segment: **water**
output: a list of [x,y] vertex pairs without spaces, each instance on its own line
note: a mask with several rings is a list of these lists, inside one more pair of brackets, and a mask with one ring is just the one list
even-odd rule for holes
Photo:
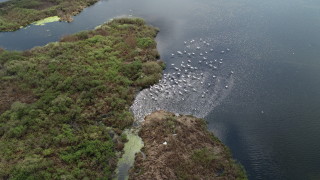
[[135,158],[136,153],[139,153],[141,149],[144,145],[142,140],[138,135],[138,133],[136,129],[132,129],[130,130],[125,130],[124,132],[127,136],[128,141],[124,144],[123,154],[121,158],[119,159],[116,171],[116,178],[114,179],[122,180],[126,180],[129,178],[128,173],[131,167],[133,166]]
[[[185,80],[199,91],[195,92],[190,88],[189,93],[177,98],[166,98],[160,92],[157,102],[144,95],[151,93],[146,90],[137,95],[135,107],[143,106],[143,111],[134,111],[142,115],[158,108],[166,108],[171,111],[197,115],[206,119],[209,123],[209,129],[215,133],[222,141],[230,147],[234,155],[245,167],[248,172],[250,179],[287,179],[291,180],[312,179],[320,179],[320,130],[320,74],[320,37],[319,33],[320,25],[320,1],[312,0],[271,0],[267,1],[247,0],[166,0],[159,1],[153,0],[104,0],[87,9],[82,13],[71,23],[51,23],[45,26],[31,26],[16,32],[0,33],[0,46],[10,49],[26,49],[58,40],[62,35],[69,34],[86,29],[92,29],[98,25],[115,17],[132,15],[145,18],[149,24],[159,27],[161,31],[157,37],[158,47],[161,57],[169,65],[164,74],[177,73],[174,67],[189,59],[193,62],[189,64],[199,69],[195,71],[197,78],[203,72],[203,84],[186,77],[182,78],[174,76],[176,80]],[[216,71],[207,65],[195,63],[202,57],[170,56],[178,51],[186,50],[190,52],[196,51],[197,45],[187,48],[184,42],[194,39],[196,44],[200,44],[200,38],[211,43],[207,49],[213,48],[214,52],[208,56],[208,60],[224,58],[223,63]],[[171,95],[175,89],[162,82]],[[214,81],[212,75],[216,75],[216,79],[220,79],[220,84]],[[218,53],[228,48],[230,52],[223,54]],[[203,99],[201,92],[208,92]],[[212,82],[212,86],[207,86],[208,81]],[[235,73],[230,75],[231,70]],[[205,51],[203,46],[201,52]],[[171,64],[175,64],[172,69]]]

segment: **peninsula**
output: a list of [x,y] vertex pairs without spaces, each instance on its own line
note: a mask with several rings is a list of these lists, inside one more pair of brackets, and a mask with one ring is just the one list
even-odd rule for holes
[[129,19],[123,18],[114,20],[94,30],[81,32],[63,37],[60,42],[51,43],[43,47],[37,47],[30,50],[21,52],[0,50],[0,174],[0,179],[106,179],[111,178],[116,167],[118,158],[126,140],[126,136],[122,134],[122,130],[132,125],[133,117],[129,109],[134,99],[136,92],[157,82],[160,78],[164,66],[162,62],[158,60],[159,56],[154,39],[158,31],[156,28],[146,25],[142,19],[134,18]]
[[207,126],[204,120],[190,116],[175,114],[163,111],[157,111],[146,117],[140,130],[139,135],[142,139],[144,143],[144,147],[141,153],[137,154],[134,166],[131,170],[129,178],[133,180],[139,180],[152,179],[156,180],[169,179],[187,179],[194,180],[198,179],[213,180],[219,179],[224,180],[246,180],[247,178],[245,171],[240,164],[233,160],[229,149],[225,146],[211,133],[207,130]]

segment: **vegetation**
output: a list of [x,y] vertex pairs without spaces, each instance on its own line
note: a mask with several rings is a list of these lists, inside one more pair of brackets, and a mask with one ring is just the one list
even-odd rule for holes
[[157,29],[145,25],[144,21],[140,19],[116,19],[92,31],[86,31],[63,37],[60,42],[53,43],[22,52],[0,51],[0,179],[107,179],[111,177],[117,163],[116,151],[122,149],[125,136],[121,136],[122,129],[131,125],[133,121],[133,116],[128,109],[134,98],[136,91],[155,83],[161,78],[163,63],[157,60],[159,56],[156,50],[156,44],[153,40],[157,33]]
[[136,160],[134,166],[131,170],[129,179],[139,180],[150,179],[154,179],[158,180],[163,179],[199,180],[203,179],[208,180],[246,180],[247,178],[245,171],[240,164],[233,160],[229,149],[225,146],[211,133],[207,129],[205,121],[191,116],[176,116],[172,113],[161,111],[157,111],[146,117],[139,134],[143,141],[145,146],[142,150],[144,154],[140,153],[136,155]]
[[13,31],[39,20],[54,16],[58,16],[64,21],[68,21],[68,22],[72,21],[72,16],[77,14],[83,10],[86,7],[91,5],[97,2],[99,0],[70,0],[66,1],[62,0],[11,0],[0,4],[0,31]]

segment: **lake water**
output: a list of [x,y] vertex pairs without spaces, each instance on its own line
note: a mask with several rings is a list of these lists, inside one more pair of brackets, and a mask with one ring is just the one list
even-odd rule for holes
[[[133,108],[134,113],[138,117],[157,109],[166,109],[177,113],[192,114],[205,118],[209,124],[209,129],[215,133],[223,142],[229,146],[236,159],[242,163],[248,172],[250,180],[261,179],[316,180],[320,179],[320,109],[320,41],[320,1],[310,0],[198,0],[102,0],[93,6],[86,9],[76,17],[73,23],[51,23],[44,26],[31,26],[15,32],[0,33],[0,46],[12,50],[21,50],[43,45],[49,42],[58,40],[62,35],[70,34],[81,30],[92,29],[102,23],[116,17],[133,15],[144,18],[151,24],[159,28],[161,33],[157,36],[158,48],[162,59],[167,63],[168,67],[165,71],[167,77],[158,86],[168,91],[158,92],[157,100],[153,100],[149,94],[156,90],[145,90],[138,95]],[[184,72],[182,60],[185,66],[197,67],[197,70],[189,70],[178,76],[175,66]],[[185,51],[196,55],[177,55],[177,51]],[[213,70],[210,64],[218,68]],[[203,40],[210,45],[204,44]]]

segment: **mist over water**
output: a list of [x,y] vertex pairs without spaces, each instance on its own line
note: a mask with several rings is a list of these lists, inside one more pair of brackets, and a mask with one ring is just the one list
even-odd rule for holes
[[[320,113],[319,109],[320,105],[320,1],[312,0],[272,0],[266,1],[246,0],[103,0],[95,5],[86,9],[82,13],[75,17],[73,23],[51,23],[44,26],[30,26],[15,32],[0,33],[0,46],[12,50],[22,50],[47,44],[48,42],[57,41],[61,36],[93,28],[115,17],[128,16],[142,17],[150,24],[159,28],[160,32],[157,37],[158,48],[162,60],[166,61],[167,67],[164,71],[164,78],[156,85],[139,93],[132,108],[137,120],[141,120],[143,116],[157,109],[163,109],[177,113],[194,115],[200,117],[204,117],[208,122],[209,129],[215,133],[223,142],[229,146],[235,158],[239,160],[245,167],[251,180],[260,179],[316,180],[320,179]],[[188,64],[193,67],[198,69],[190,70]],[[220,54],[228,48],[231,51]],[[188,53],[197,53],[189,57]],[[202,42],[207,41],[210,45],[206,45]],[[178,55],[177,51],[181,51],[182,55]],[[196,42],[190,43],[193,38]],[[209,64],[218,68],[212,68]],[[223,63],[219,64],[221,58]]]

